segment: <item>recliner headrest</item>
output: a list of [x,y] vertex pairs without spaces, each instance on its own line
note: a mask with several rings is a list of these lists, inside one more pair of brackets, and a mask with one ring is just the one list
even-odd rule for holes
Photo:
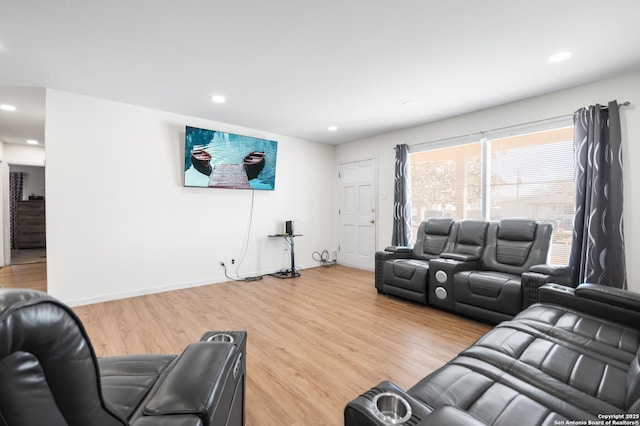
[[442,235],[447,236],[451,231],[451,227],[453,226],[454,220],[449,218],[430,218],[427,222],[425,228],[425,233],[428,234],[438,235]]
[[526,219],[502,219],[498,225],[498,239],[514,241],[533,241],[535,238],[538,222],[534,220]]
[[460,221],[457,242],[459,244],[477,246],[484,246],[486,231],[489,222],[481,220],[467,219]]

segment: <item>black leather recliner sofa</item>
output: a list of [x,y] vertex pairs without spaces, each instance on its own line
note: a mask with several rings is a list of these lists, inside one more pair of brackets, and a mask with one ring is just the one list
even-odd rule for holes
[[129,425],[138,426],[204,426],[211,425],[240,426],[244,424],[244,402],[246,335],[245,331],[233,332],[205,333],[201,341],[190,344],[180,355],[132,355],[97,358],[82,324],[72,310],[53,298],[41,292],[21,289],[0,289],[0,425],[95,426]]
[[[411,251],[402,248],[392,247],[376,254],[376,287],[378,292],[401,297],[451,311],[494,324],[512,317],[535,301],[537,287],[553,280],[565,283],[569,268],[547,265],[551,242],[552,225],[528,219],[514,218],[493,222],[474,220],[457,221],[450,227],[456,231],[448,235],[448,239],[439,252],[433,251],[420,259],[416,259],[415,248]],[[420,228],[429,229],[432,219],[421,224]],[[422,242],[418,240],[417,244],[421,252]],[[419,274],[413,270],[424,271]]]
[[344,426],[363,426],[376,425],[447,426],[506,425],[533,426],[605,424],[634,425],[640,423],[640,294],[593,284],[582,284],[576,288],[554,284],[545,284],[538,289],[540,302],[529,307],[510,320],[502,322],[444,366],[425,377],[407,391],[402,390],[391,382],[384,381],[347,404],[344,411]]

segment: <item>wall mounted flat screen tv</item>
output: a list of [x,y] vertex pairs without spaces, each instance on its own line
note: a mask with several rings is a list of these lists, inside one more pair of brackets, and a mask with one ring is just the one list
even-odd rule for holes
[[277,150],[277,141],[262,139],[229,133],[186,126],[185,137],[185,162],[184,169],[185,173],[184,184],[189,187],[203,187],[245,189],[274,190],[275,185]]

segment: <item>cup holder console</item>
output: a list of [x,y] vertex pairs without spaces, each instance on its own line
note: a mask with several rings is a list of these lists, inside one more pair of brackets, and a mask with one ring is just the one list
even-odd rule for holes
[[448,294],[447,290],[443,287],[440,286],[440,287],[435,288],[434,292],[437,298],[441,300],[445,300],[447,298]]
[[373,410],[376,416],[383,421],[389,424],[403,424],[411,418],[412,412],[410,405],[402,396],[392,392],[384,392],[376,395],[373,399]]
[[429,289],[428,304],[448,310],[453,311],[455,306],[454,296],[454,288],[453,278],[459,264],[449,259],[434,259],[430,261],[429,284]]
[[234,338],[230,334],[224,333],[219,333],[206,337],[205,341],[212,342],[217,342],[232,343],[234,342]]
[[442,270],[438,270],[435,274],[435,276],[436,280],[440,283],[444,283],[446,282],[448,277],[446,272]]

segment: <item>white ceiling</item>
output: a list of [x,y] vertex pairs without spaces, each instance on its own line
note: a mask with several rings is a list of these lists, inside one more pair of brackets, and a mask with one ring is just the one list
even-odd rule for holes
[[[640,69],[640,0],[446,0],[71,0],[0,0],[0,103],[20,104],[17,87],[53,88],[320,142],[337,144],[477,110]],[[28,137],[43,140],[43,92],[31,89],[23,92],[39,103],[40,113],[28,114],[32,120],[40,120],[33,136],[22,127],[21,106],[15,113],[0,112],[0,139],[18,143]],[[569,61],[553,64],[546,61],[549,55],[567,48],[575,53]],[[227,96],[226,104],[214,104],[208,98],[215,93]],[[406,100],[418,101],[414,107],[402,106]],[[327,132],[328,125],[337,125],[338,132]]]

